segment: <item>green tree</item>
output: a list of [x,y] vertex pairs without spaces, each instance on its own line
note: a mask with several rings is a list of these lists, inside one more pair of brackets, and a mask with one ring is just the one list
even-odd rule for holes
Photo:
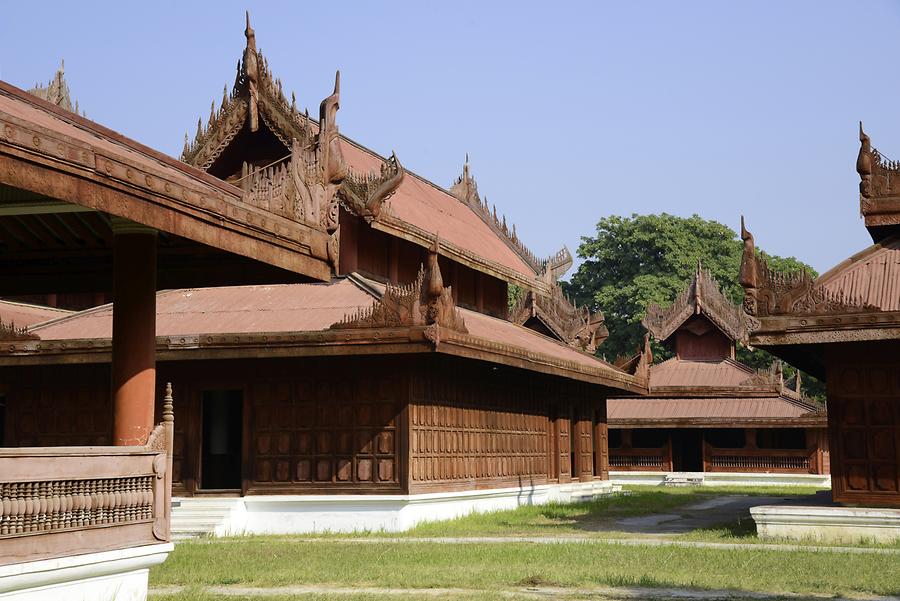
[[[583,237],[577,253],[583,262],[564,288],[579,304],[588,304],[594,310],[602,310],[611,335],[597,351],[611,360],[618,356],[633,356],[645,333],[641,323],[649,304],[669,305],[691,280],[699,260],[718,282],[724,293],[738,304],[743,298],[743,290],[737,282],[743,246],[736,232],[727,226],[695,215],[685,218],[663,213],[658,215],[611,216],[602,218],[597,225],[596,236]],[[811,267],[792,257],[765,256],[773,268],[782,271],[808,270],[813,276],[817,275]],[[739,358],[754,367],[768,366],[773,358],[764,351],[741,349]],[[654,343],[654,354],[659,358],[670,357],[671,353]]]

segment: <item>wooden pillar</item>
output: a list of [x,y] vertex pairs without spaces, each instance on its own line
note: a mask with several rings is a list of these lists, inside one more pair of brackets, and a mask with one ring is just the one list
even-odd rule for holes
[[672,433],[671,429],[668,433],[667,442],[667,455],[665,461],[664,470],[670,472],[674,472],[673,449]]
[[[609,461],[608,438],[608,425],[605,420],[606,412],[605,408],[596,412],[597,416],[594,426],[594,441],[596,462],[594,468],[594,478],[606,480],[609,479]],[[606,401],[604,400],[604,406]]]
[[156,375],[155,357],[156,291],[156,247],[157,239],[155,230],[113,217],[114,249],[113,280],[113,325],[112,356],[113,440],[115,445],[144,445],[154,425]]

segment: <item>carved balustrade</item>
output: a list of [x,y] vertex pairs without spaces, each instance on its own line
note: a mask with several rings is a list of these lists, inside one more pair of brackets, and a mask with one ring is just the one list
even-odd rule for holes
[[816,473],[816,467],[815,450],[803,449],[792,450],[788,449],[722,449],[713,447],[707,444],[704,455],[705,471],[714,472],[743,472],[766,473],[770,472],[785,473]]
[[609,454],[609,466],[611,470],[620,471],[665,471],[670,469],[668,457],[668,450],[665,446],[657,449],[610,449]]
[[33,447],[0,449],[0,565],[145,545],[168,541],[170,537],[171,471],[173,424],[170,393],[164,405],[163,422],[155,428],[146,446],[94,447]]

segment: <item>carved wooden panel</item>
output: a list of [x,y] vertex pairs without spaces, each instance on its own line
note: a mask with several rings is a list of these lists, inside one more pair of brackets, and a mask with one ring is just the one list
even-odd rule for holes
[[577,419],[575,426],[577,461],[577,468],[576,472],[579,478],[583,481],[591,480],[593,477],[594,465],[593,426],[591,412],[592,403],[582,401],[577,403],[576,408],[576,413]]
[[504,370],[490,371],[482,366],[471,366],[464,362],[442,360],[427,370],[427,377],[417,378],[409,411],[410,490],[465,488],[511,485],[528,485],[546,482],[548,470],[548,413],[550,402],[529,385],[528,377],[515,379]]
[[828,376],[829,426],[834,497],[836,501],[873,503],[900,506],[900,368],[900,353],[897,347],[884,345],[879,353],[873,353],[877,345],[852,345],[854,348],[830,350],[827,356]]
[[10,437],[9,446],[83,446],[111,444],[112,410],[109,386],[109,371],[107,366],[82,365],[17,368],[4,371],[3,377],[11,376],[7,401]]
[[559,455],[559,471],[558,478],[560,482],[567,482],[571,481],[572,465],[571,449],[572,445],[570,437],[572,426],[570,417],[566,416],[568,412],[562,414],[562,416],[557,418],[557,431]]
[[398,417],[403,405],[404,393],[399,380],[387,377],[375,378],[356,378],[347,373],[347,377],[309,377],[302,379],[256,382],[252,392],[252,413],[251,478],[256,484],[355,485],[387,484],[396,486],[399,482],[398,449]]

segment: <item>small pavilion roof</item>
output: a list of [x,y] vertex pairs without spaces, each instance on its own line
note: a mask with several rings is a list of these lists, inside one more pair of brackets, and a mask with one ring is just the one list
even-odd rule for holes
[[750,396],[671,398],[667,397],[657,398],[651,396],[637,399],[608,399],[607,404],[607,413],[610,426],[631,426],[716,425],[724,427],[733,427],[755,421],[767,423],[771,425],[788,424],[791,420],[806,419],[824,426],[824,413],[820,413],[785,396],[754,397]]
[[744,341],[747,336],[745,317],[739,306],[734,303],[723,294],[718,284],[709,271],[703,269],[699,261],[691,283],[676,298],[670,306],[664,309],[656,304],[649,305],[642,324],[660,342],[667,340],[683,324],[694,315],[703,315],[729,338],[733,341]]

